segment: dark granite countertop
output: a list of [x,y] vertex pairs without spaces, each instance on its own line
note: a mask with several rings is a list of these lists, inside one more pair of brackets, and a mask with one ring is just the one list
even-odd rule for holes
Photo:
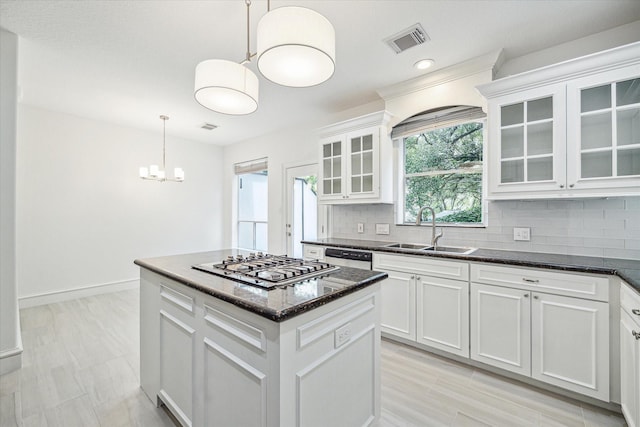
[[621,259],[554,254],[486,249],[480,249],[468,255],[435,253],[395,248],[389,248],[384,246],[395,242],[351,239],[327,238],[323,239],[302,241],[302,243],[336,247],[376,251],[401,254],[449,258],[470,261],[504,264],[569,271],[616,275],[632,286],[640,294],[640,261],[636,260]]
[[245,254],[251,253],[243,250],[225,250],[134,260],[135,264],[195,289],[277,322],[286,320],[380,281],[387,277],[386,273],[343,267],[325,276],[320,276],[289,286],[268,290],[244,284],[193,269],[191,265],[224,260],[228,255]]

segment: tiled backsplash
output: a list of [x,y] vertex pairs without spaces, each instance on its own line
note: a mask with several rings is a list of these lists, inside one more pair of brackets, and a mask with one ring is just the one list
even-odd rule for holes
[[[488,201],[488,220],[485,228],[444,227],[444,235],[438,242],[443,245],[480,247],[484,248],[619,258],[640,260],[640,197],[570,200],[504,201]],[[428,243],[431,238],[431,226],[395,226],[394,205],[335,205],[332,214],[332,237],[416,243]],[[513,227],[529,227],[531,231],[531,241],[513,241]],[[390,224],[390,235],[375,235],[375,223]],[[357,233],[357,223],[364,223],[364,233]]]

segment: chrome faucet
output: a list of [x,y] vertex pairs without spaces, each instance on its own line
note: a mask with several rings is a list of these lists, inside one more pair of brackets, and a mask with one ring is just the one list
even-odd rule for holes
[[442,227],[439,234],[436,234],[436,218],[434,209],[428,206],[420,208],[417,215],[416,221],[416,225],[421,225],[423,212],[425,210],[429,210],[431,214],[432,222],[432,235],[431,244],[434,248],[437,247],[438,240],[443,236],[443,232]]

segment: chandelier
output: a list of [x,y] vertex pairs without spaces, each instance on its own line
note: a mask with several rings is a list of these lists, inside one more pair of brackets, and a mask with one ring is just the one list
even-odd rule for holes
[[267,13],[260,19],[257,29],[257,52],[252,54],[250,50],[250,22],[249,15],[251,0],[245,0],[247,28],[247,48],[245,59],[240,63],[219,59],[206,60],[199,63],[195,71],[194,97],[199,104],[213,111],[226,114],[239,115],[249,114],[257,110],[258,104],[259,81],[256,75],[246,67],[253,57],[257,57],[259,71],[267,79],[280,85],[291,87],[306,87],[318,85],[329,79],[335,71],[335,32],[331,23],[322,15],[310,9],[302,7],[290,6],[270,10],[270,1],[267,2]]
[[151,165],[148,167],[140,167],[139,172],[140,179],[153,180],[162,182],[166,181],[179,182],[184,182],[184,169],[176,167],[174,170],[174,178],[167,178],[165,173],[166,163],[166,121],[170,118],[165,115],[159,115],[160,119],[163,120],[163,146],[162,169],[159,168],[158,165]]

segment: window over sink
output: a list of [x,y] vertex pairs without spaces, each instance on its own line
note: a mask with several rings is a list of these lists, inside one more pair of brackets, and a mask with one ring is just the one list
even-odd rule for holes
[[[437,223],[444,225],[483,225],[483,147],[485,114],[480,107],[456,106],[424,112],[409,118],[394,127],[391,138],[400,141],[399,190],[403,196],[399,198],[398,223],[414,224],[420,207],[429,206],[434,209]],[[425,211],[423,222],[431,220],[429,213]]]

